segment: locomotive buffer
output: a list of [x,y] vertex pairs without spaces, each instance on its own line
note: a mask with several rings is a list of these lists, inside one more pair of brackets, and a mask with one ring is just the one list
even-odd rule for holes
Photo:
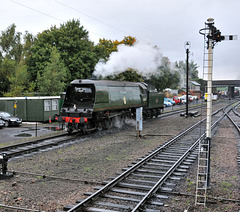
[[204,55],[203,74],[207,74],[207,113],[206,134],[206,138],[199,142],[198,168],[197,174],[196,193],[195,201],[195,205],[201,205],[206,206],[206,201],[207,191],[210,187],[210,157],[211,135],[211,125],[212,103],[212,80],[213,58],[213,49],[216,43],[225,40],[237,40],[237,35],[222,35],[219,29],[214,26],[214,19],[209,18],[205,24],[205,28],[202,29],[198,32],[204,36]]

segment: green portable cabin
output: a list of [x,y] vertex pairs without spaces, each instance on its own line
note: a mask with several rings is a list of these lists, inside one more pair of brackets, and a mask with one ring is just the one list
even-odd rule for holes
[[34,121],[45,122],[50,120],[48,119],[54,120],[55,115],[58,114],[61,106],[61,102],[62,100],[60,96],[46,96],[44,97],[6,97],[0,98],[0,111],[5,111],[10,113],[23,119],[23,121]]

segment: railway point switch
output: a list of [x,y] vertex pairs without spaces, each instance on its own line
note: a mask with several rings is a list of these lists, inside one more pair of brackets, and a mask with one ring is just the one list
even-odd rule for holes
[[0,169],[0,179],[4,179],[6,178],[13,177],[13,174],[12,174],[6,171],[8,170],[7,167],[8,157],[6,153],[1,153],[0,156],[0,164],[2,167]]

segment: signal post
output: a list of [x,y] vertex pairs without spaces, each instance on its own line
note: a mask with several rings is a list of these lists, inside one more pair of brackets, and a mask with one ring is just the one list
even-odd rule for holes
[[[210,187],[210,158],[211,140],[212,134],[211,136],[212,108],[212,82],[213,60],[213,49],[216,43],[225,40],[236,40],[238,36],[231,35],[225,36],[221,35],[221,32],[214,25],[214,19],[209,18],[205,24],[205,28],[202,29],[198,32],[203,35],[206,41],[204,51],[204,66],[207,70],[207,111],[206,136],[205,140],[199,142],[198,170],[197,173],[196,191],[196,195],[195,204],[198,205],[204,205],[205,207],[206,201],[206,195],[207,191]],[[207,51],[205,54],[205,50]]]

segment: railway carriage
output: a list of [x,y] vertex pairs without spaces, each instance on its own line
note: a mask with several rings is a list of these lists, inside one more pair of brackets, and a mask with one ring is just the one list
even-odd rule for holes
[[149,89],[148,88],[147,84],[143,83],[125,82],[101,80],[74,80],[68,87],[63,105],[60,114],[60,120],[61,120],[67,123],[67,129],[70,133],[74,130],[89,131],[87,130],[97,128],[99,129],[112,127],[111,126],[116,118],[123,122],[126,117],[131,117],[135,116],[136,108],[143,107],[145,117],[158,116],[163,108],[163,95]]

